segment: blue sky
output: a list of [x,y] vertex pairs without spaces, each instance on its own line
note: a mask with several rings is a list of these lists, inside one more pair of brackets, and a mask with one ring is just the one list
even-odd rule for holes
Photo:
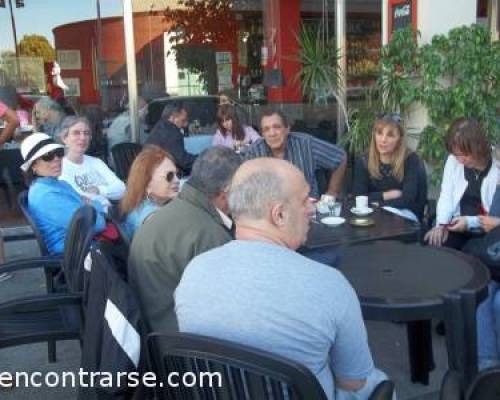
[[[25,4],[25,8],[15,8],[15,0],[12,0],[18,41],[26,34],[39,34],[46,37],[53,46],[53,38],[52,29],[56,26],[82,20],[91,19],[95,19],[97,15],[96,0],[24,0]],[[0,8],[0,51],[8,49],[14,51],[14,44],[11,25],[10,12],[8,6],[8,0],[5,0],[6,4],[6,8]],[[101,17],[122,15],[122,0],[100,0]]]

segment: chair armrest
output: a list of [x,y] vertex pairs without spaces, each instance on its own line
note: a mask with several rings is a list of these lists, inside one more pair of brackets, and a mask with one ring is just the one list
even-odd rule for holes
[[81,305],[82,297],[80,294],[63,293],[51,293],[42,295],[32,296],[21,298],[11,300],[0,304],[0,315],[5,314],[10,314],[14,312],[25,312],[38,311],[59,306]]
[[452,370],[448,370],[445,375],[442,382],[441,387],[440,396],[440,400],[462,400],[464,397],[463,383],[462,382],[461,375],[456,371]]
[[395,386],[393,382],[389,380],[384,380],[377,385],[369,397],[369,400],[392,400],[394,390],[394,386]]
[[30,269],[40,268],[44,268],[45,271],[55,273],[59,271],[62,267],[62,257],[55,257],[48,256],[44,257],[40,257],[18,260],[2,264],[0,264],[0,273],[4,273]]

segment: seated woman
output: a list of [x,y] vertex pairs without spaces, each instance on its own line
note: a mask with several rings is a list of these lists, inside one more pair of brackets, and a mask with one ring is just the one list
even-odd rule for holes
[[368,154],[357,159],[354,172],[353,193],[357,195],[367,195],[370,202],[376,202],[380,205],[401,209],[402,215],[416,221],[420,218],[425,204],[425,195],[420,195],[424,188],[419,188],[419,172],[421,168],[421,162],[416,154],[406,147],[404,131],[399,116],[395,114],[385,114],[374,122]]
[[35,103],[32,112],[32,121],[34,132],[43,132],[54,138],[58,130],[60,125],[66,114],[62,106],[51,98],[43,97]]
[[495,192],[499,175],[498,169],[493,164],[490,144],[478,121],[471,118],[459,118],[450,125],[446,139],[446,148],[450,154],[445,165],[441,187],[441,191],[437,205],[436,216],[436,226],[427,233],[424,238],[430,245],[439,246],[443,245],[461,250],[471,238],[476,238],[483,234],[480,216],[488,215]]
[[217,114],[217,122],[218,128],[213,138],[212,145],[215,146],[219,145],[231,148],[235,150],[240,150],[241,145],[250,144],[260,138],[260,135],[251,127],[242,124],[233,106],[224,103],[223,105],[219,106]]
[[20,167],[27,174],[27,180],[31,182],[28,194],[28,205],[30,213],[41,232],[50,254],[63,254],[65,236],[74,212],[85,204],[91,203],[97,210],[97,219],[95,229],[96,234],[103,231],[106,224],[100,203],[92,202],[81,196],[66,182],[58,180],[62,167],[62,160],[64,153],[63,146],[54,142],[48,135],[41,133],[34,133],[25,139],[21,145],[21,152],[24,162]]
[[126,216],[125,224],[125,228],[130,239],[132,238],[135,232],[149,215],[178,195],[179,187],[179,181],[176,168],[173,157],[161,148],[156,146],[151,145],[144,148],[135,159],[130,170],[127,181],[127,190],[120,204],[120,209],[122,216]]
[[110,204],[110,200],[118,200],[122,198],[125,192],[125,185],[105,163],[99,159],[85,154],[89,147],[92,133],[89,127],[89,123],[87,119],[83,117],[68,116],[63,120],[59,132],[60,138],[67,148],[66,155],[63,160],[62,165],[62,172],[60,179],[68,182],[79,194],[93,200],[100,202],[106,211]]

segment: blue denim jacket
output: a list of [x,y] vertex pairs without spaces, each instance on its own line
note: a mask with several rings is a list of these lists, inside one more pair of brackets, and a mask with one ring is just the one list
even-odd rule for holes
[[[61,181],[54,177],[39,177],[34,180],[30,187],[28,197],[28,203],[29,211],[42,234],[50,254],[61,254],[64,250],[64,243],[66,232],[69,227],[74,212],[84,205],[84,203],[79,194],[65,181]],[[91,202],[97,211],[97,216],[95,232],[98,233],[104,230],[106,224],[103,211],[102,206],[95,202]]]

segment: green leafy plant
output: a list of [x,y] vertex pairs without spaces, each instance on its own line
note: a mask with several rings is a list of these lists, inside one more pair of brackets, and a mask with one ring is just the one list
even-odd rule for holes
[[337,66],[340,58],[340,54],[332,39],[324,37],[321,26],[314,26],[302,25],[300,31],[296,36],[299,46],[299,51],[297,57],[293,59],[301,63],[302,67],[298,74],[292,79],[295,81],[300,80],[303,95],[312,103],[326,103],[329,96],[335,95],[338,88],[338,84],[340,76]]
[[382,49],[377,87],[381,94],[381,110],[386,111],[394,111],[405,114],[412,103],[419,102],[426,108],[431,122],[420,132],[418,151],[425,161],[434,167],[432,179],[436,183],[441,176],[446,154],[444,139],[449,126],[458,117],[473,117],[479,120],[485,129],[493,144],[498,144],[500,136],[500,126],[498,120],[498,108],[500,104],[500,45],[498,41],[492,43],[489,31],[481,26],[474,25],[452,29],[447,35],[436,35],[430,43],[419,48],[415,39],[418,34],[409,29],[398,30],[393,33],[390,43]]

